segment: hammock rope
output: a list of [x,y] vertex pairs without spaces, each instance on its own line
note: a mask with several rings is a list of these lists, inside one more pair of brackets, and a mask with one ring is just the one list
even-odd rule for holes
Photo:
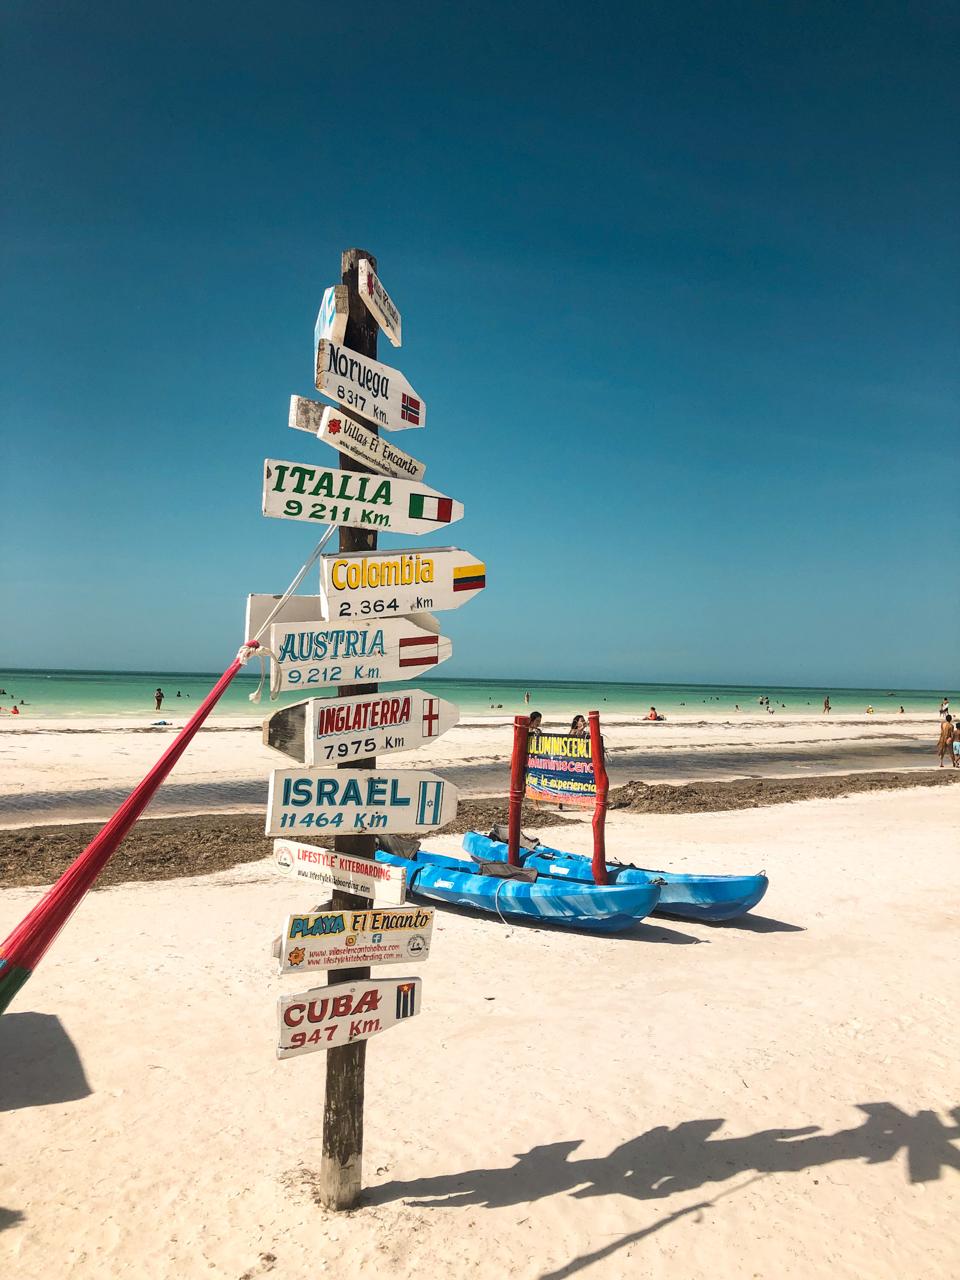
[[331,525],[256,634],[245,642],[235,658],[161,757],[84,850],[0,945],[0,1015],[25,982],[141,815],[241,668],[255,655],[261,655],[260,637],[302,581],[336,527]]

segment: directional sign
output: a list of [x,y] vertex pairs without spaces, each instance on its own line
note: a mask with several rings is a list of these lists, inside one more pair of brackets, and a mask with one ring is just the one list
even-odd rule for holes
[[401,347],[401,320],[400,313],[382,285],[369,260],[361,258],[358,264],[358,288],[362,300],[394,347]]
[[314,698],[282,708],[272,714],[264,724],[264,743],[307,765],[343,762],[413,749],[434,741],[459,722],[459,709],[452,703],[430,695],[422,689],[404,690],[393,693],[367,694],[344,698]]
[[265,516],[408,534],[422,534],[461,519],[464,513],[463,504],[419,483],[361,472],[324,468],[320,466],[266,458],[264,465],[262,511]]
[[416,906],[398,908],[345,909],[291,916],[287,919],[281,939],[280,974],[313,970],[382,964],[408,963],[428,959],[435,910]]
[[399,371],[331,341],[323,340],[317,346],[315,381],[317,389],[376,424],[392,431],[425,426],[426,405]]
[[309,882],[313,885],[345,891],[390,905],[401,905],[405,900],[406,872],[403,868],[359,858],[333,849],[325,849],[289,840],[274,840],[274,865],[283,877]]
[[378,435],[358,418],[341,408],[293,395],[290,402],[289,423],[290,428],[306,431],[370,469],[381,474],[422,481],[426,471],[426,464],[414,458]]
[[422,980],[417,977],[386,980],[367,980],[355,983],[341,983],[312,989],[296,995],[281,997],[278,1002],[279,1024],[279,1040],[277,1055],[280,1059],[332,1048],[369,1038],[420,1012]]
[[316,348],[322,340],[328,340],[341,345],[344,339],[348,315],[348,288],[344,285],[334,285],[325,290],[315,325],[314,336],[314,356],[316,364]]
[[451,821],[456,815],[458,795],[454,786],[430,772],[407,770],[386,771],[349,768],[320,768],[305,766],[298,769],[274,770],[270,778],[267,806],[266,835],[271,836],[291,835],[295,832],[329,830],[331,834],[381,833],[386,834],[416,834],[433,831]]
[[458,608],[485,587],[485,566],[469,553],[456,548],[445,547],[411,551],[358,552],[321,557],[321,589],[324,601],[323,616],[328,619],[363,618],[382,614],[388,617],[435,610],[440,611]]
[[345,684],[414,679],[452,656],[452,641],[416,625],[409,618],[391,619],[349,623],[345,625],[314,621],[309,625],[274,624],[271,628],[270,647],[274,676],[271,686],[281,691],[302,690],[308,693],[320,688]]
[[[323,617],[324,599],[318,595],[293,595],[286,600],[272,620],[275,625],[286,625],[291,629],[321,629],[330,624],[315,621]],[[251,638],[259,634],[262,628],[282,599],[280,595],[253,594],[247,597],[244,638]],[[425,631],[438,634],[440,628],[439,620],[429,613],[408,614],[408,621]],[[412,678],[420,673],[412,670],[407,672],[403,678]]]

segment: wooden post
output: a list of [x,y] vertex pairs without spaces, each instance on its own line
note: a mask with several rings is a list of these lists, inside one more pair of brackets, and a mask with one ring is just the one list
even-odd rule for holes
[[596,800],[593,821],[594,850],[592,864],[594,882],[598,885],[606,885],[608,881],[605,853],[605,823],[609,783],[605,765],[603,744],[600,729],[599,711],[590,711],[588,715],[591,745],[591,755],[596,787]]
[[[327,1065],[319,1194],[322,1204],[329,1209],[346,1210],[356,1206],[361,1188],[366,1040],[330,1049],[326,1055]],[[363,302],[358,291],[358,262],[366,257],[376,271],[376,259],[364,249],[347,249],[342,256],[342,283],[348,287],[349,307],[344,346],[376,360],[378,324]],[[375,531],[340,527],[339,547],[342,552],[373,551],[378,545]],[[334,848],[359,859],[375,860],[376,836],[337,836]],[[370,977],[370,967],[332,970],[328,975],[329,983],[358,981]],[[335,889],[331,908],[360,909],[369,905],[366,899]],[[377,692],[378,684],[338,686],[338,694],[344,696]],[[339,458],[340,469],[364,472],[372,471],[341,451]],[[376,768],[376,758],[349,761],[350,768]],[[373,434],[379,434],[376,426],[365,419],[365,424]]]
[[519,847],[522,803],[525,786],[525,775],[528,753],[529,729],[529,716],[516,716],[514,722],[514,734],[509,801],[508,860],[510,865],[520,866]]

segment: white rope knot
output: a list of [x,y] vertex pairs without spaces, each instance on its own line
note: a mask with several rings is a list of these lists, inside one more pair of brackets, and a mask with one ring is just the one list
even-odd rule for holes
[[[260,703],[264,686],[267,681],[267,658],[273,658],[276,665],[276,656],[268,647],[258,643],[254,651],[260,660],[260,676],[256,692],[249,694],[249,700],[254,703]],[[275,665],[273,670],[276,674],[269,687],[270,700],[276,700],[279,695],[279,685],[280,679],[278,667]]]
[[252,640],[244,643],[237,652],[236,659],[240,664],[245,666],[249,661],[260,649],[259,641]]

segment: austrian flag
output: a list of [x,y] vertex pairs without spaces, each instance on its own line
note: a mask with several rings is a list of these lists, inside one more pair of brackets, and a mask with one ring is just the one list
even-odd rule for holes
[[422,667],[439,664],[439,636],[434,634],[428,635],[404,637],[399,640],[399,660],[398,664],[401,668],[408,667]]
[[409,506],[408,515],[413,518],[442,523],[449,523],[453,517],[453,499],[439,495],[433,496],[422,494],[411,494],[409,500]]
[[420,400],[406,393],[402,393],[401,398],[401,419],[409,423],[413,426],[421,426],[421,404]]

